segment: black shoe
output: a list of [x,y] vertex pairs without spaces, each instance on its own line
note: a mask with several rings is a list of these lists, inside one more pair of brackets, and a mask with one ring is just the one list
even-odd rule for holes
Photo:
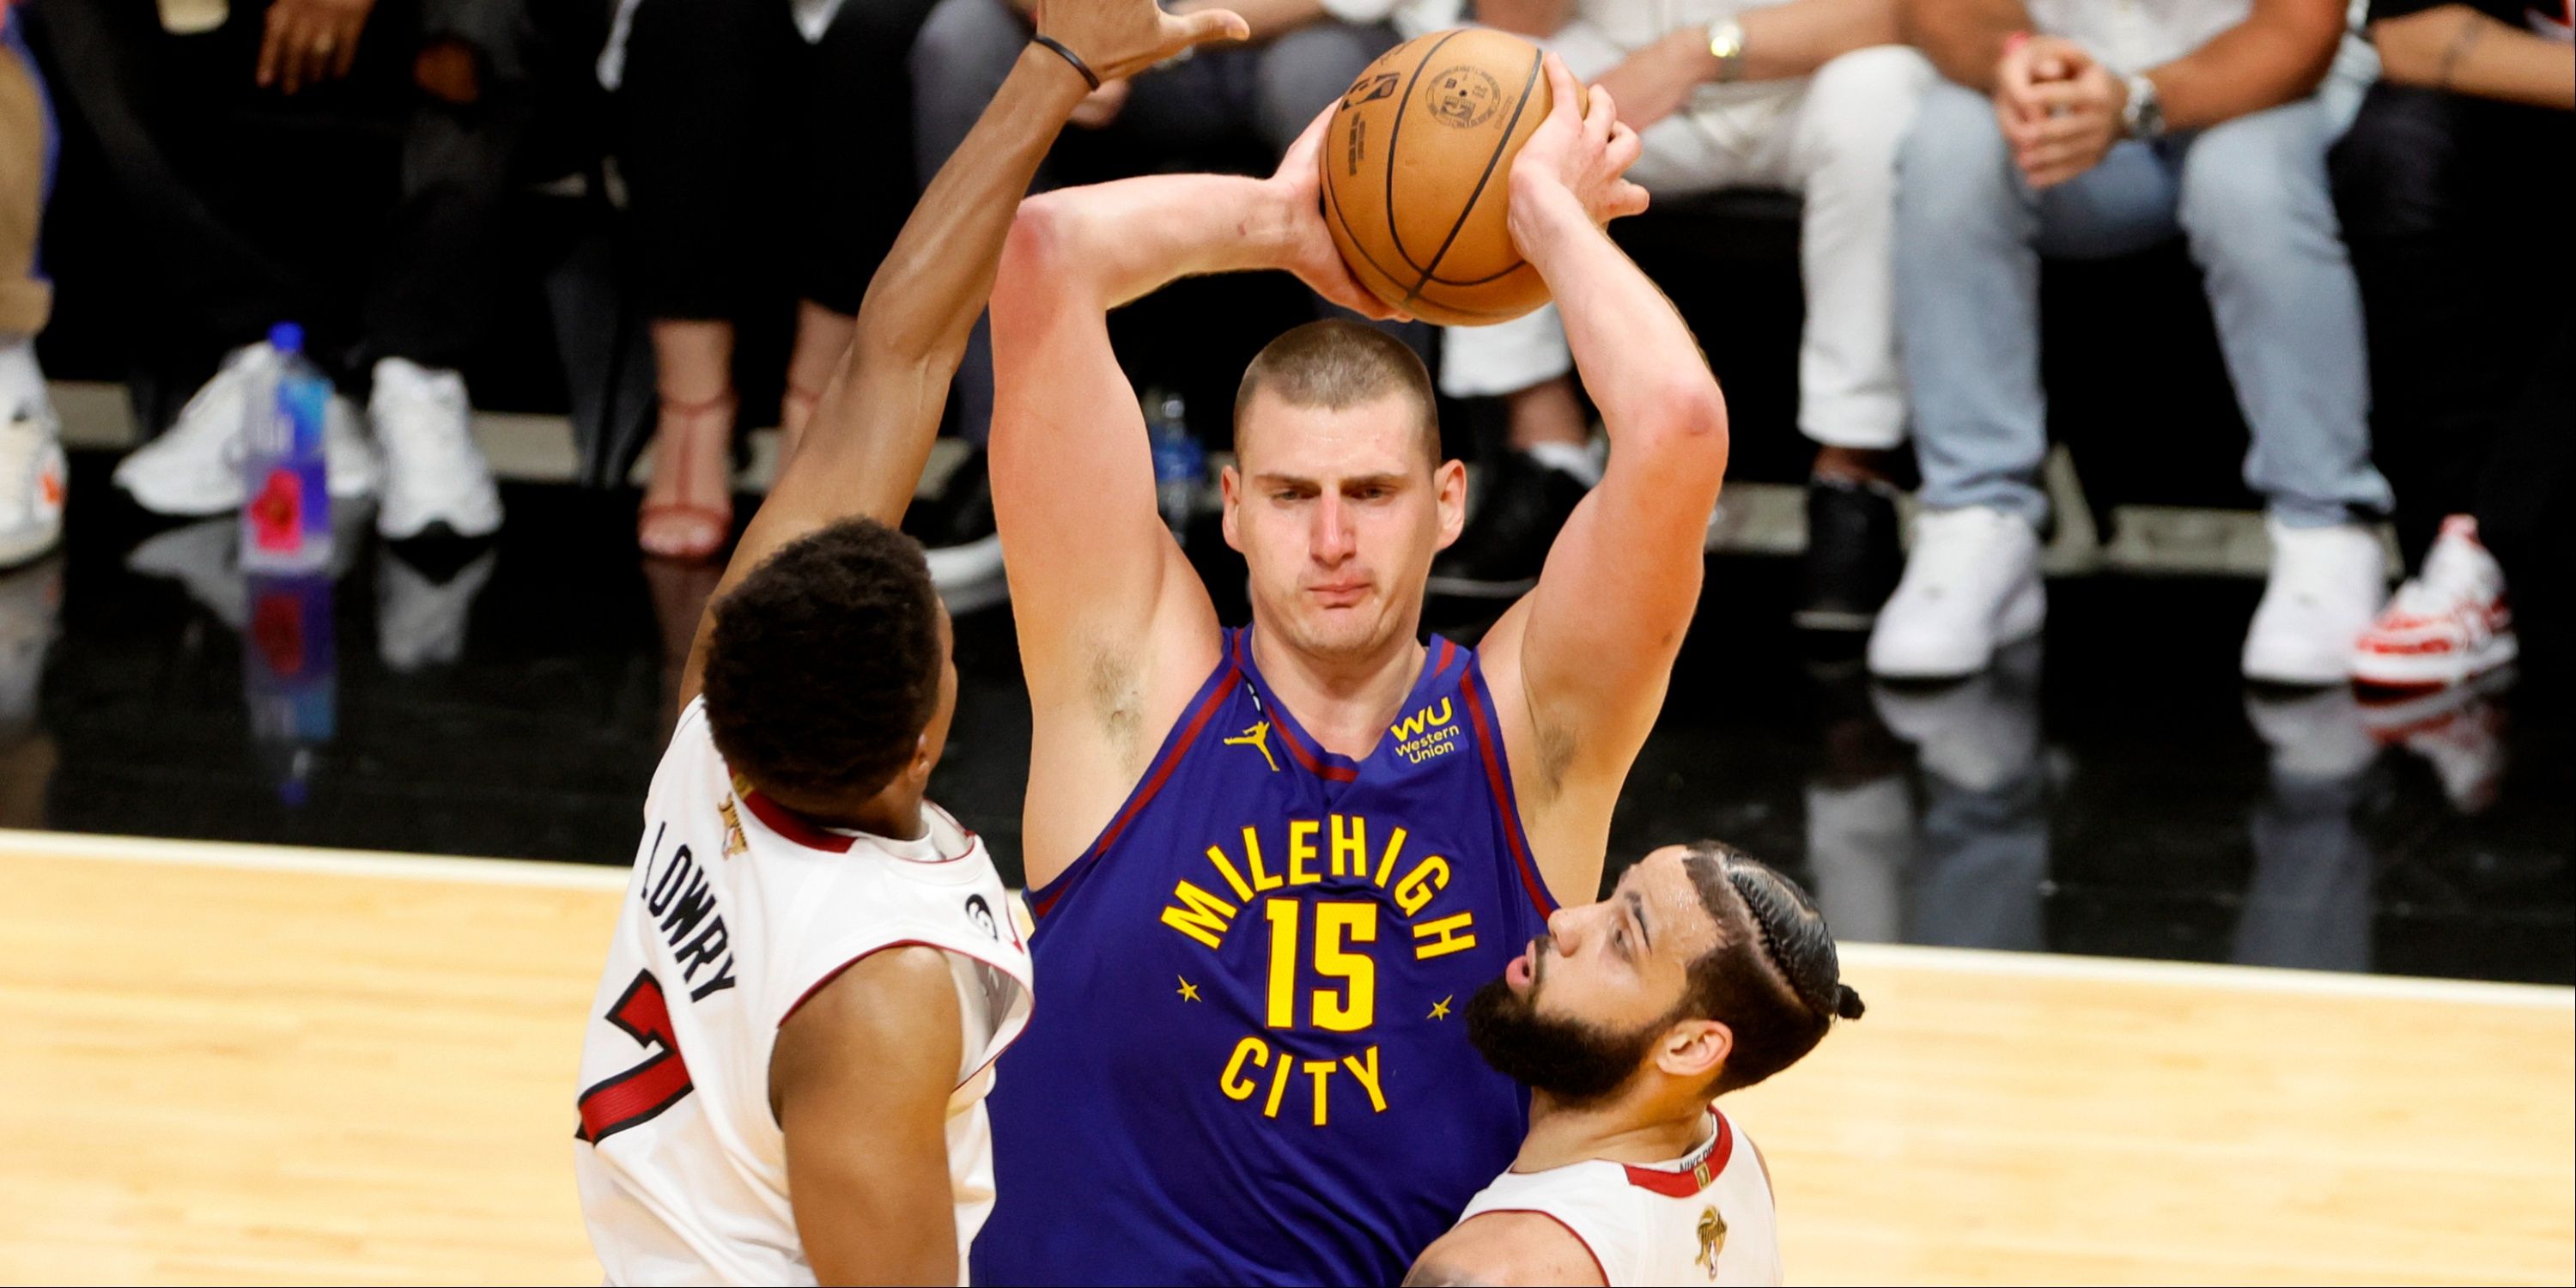
[[1866,632],[1897,584],[1904,568],[1898,542],[1898,521],[1893,490],[1883,484],[1818,479],[1809,483],[1806,502],[1808,536],[1804,555],[1801,600],[1792,617],[1797,627],[1808,631]]
[[1566,472],[1545,465],[1523,452],[1513,451],[1498,463],[1486,488],[1486,496],[1454,545],[1435,558],[1427,587],[1434,594],[1477,597],[1502,597],[1520,594],[1534,586],[1558,531],[1589,490],[1588,485]]
[[986,453],[981,445],[974,447],[950,474],[944,488],[937,496],[914,501],[904,517],[903,530],[923,544],[934,584],[943,592],[996,579],[1004,564],[994,516]]

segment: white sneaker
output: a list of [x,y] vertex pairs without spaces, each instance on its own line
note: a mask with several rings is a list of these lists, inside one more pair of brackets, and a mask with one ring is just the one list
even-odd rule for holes
[[23,564],[53,548],[60,540],[67,483],[67,465],[52,412],[48,406],[23,404],[7,413],[8,419],[0,425],[0,570]]
[[2351,651],[2350,676],[2363,684],[2396,688],[2454,685],[2513,661],[2518,652],[2500,566],[2479,541],[2475,518],[2458,514],[2447,518],[2419,573],[2403,585]]
[[[244,499],[241,465],[241,433],[249,399],[259,377],[278,360],[276,351],[264,341],[236,349],[184,407],[168,431],[119,462],[113,481],[145,509],[164,515],[198,517],[239,509]],[[354,500],[373,494],[380,474],[375,453],[358,428],[355,411],[346,398],[334,392],[325,413],[328,490],[335,499]]]
[[1879,677],[1902,679],[1960,678],[1986,669],[1999,647],[2035,635],[2045,620],[2045,594],[2038,566],[2039,542],[2034,528],[2019,518],[1989,507],[1926,511],[1917,518],[1913,547],[1900,584],[1881,612],[1868,640],[1868,668]]
[[388,540],[412,539],[440,526],[455,537],[478,538],[498,530],[502,510],[490,469],[472,435],[471,408],[461,376],[453,370],[424,368],[399,357],[377,362],[368,415],[385,458],[386,484],[376,530]]
[[2345,683],[2355,643],[2370,624],[2385,591],[2385,562],[2379,538],[2371,529],[2355,524],[2295,529],[2275,519],[2266,522],[2274,553],[2266,590],[2252,620],[2241,655],[2242,674],[2251,681],[2299,686],[2321,686]]

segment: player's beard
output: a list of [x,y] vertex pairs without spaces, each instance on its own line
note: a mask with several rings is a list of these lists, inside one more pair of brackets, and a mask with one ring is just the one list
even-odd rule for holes
[[1535,1007],[1540,989],[1535,981],[1525,994],[1516,994],[1499,978],[1482,987],[1471,999],[1466,1012],[1468,1038],[1490,1067],[1569,1106],[1596,1102],[1616,1092],[1637,1069],[1663,1025],[1650,1023],[1623,1035],[1584,1023],[1540,1015]]

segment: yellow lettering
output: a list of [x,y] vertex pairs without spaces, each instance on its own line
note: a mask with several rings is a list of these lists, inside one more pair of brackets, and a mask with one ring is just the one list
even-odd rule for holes
[[1284,884],[1281,878],[1269,874],[1265,869],[1255,829],[1247,824],[1242,830],[1247,856],[1247,863],[1252,875],[1254,889],[1265,892],[1279,888]]
[[1309,1060],[1301,1063],[1301,1069],[1312,1076],[1314,1097],[1312,1123],[1319,1127],[1327,1125],[1328,1079],[1338,1066],[1331,1060]]
[[1373,882],[1382,889],[1386,887],[1408,835],[1407,829],[1399,826],[1394,829]]
[[1263,1112],[1265,1117],[1275,1119],[1278,1115],[1285,1088],[1295,1062],[1283,1051],[1275,1064],[1271,1086]]
[[1254,892],[1219,846],[1211,845],[1205,853],[1220,875],[1241,901],[1247,904],[1253,900]]
[[1417,942],[1414,952],[1418,961],[1473,948],[1477,941],[1472,929],[1473,912],[1464,912],[1452,916],[1413,926],[1413,936],[1418,941],[1429,939],[1434,942]]
[[1343,1061],[1364,1088],[1373,1107],[1373,1112],[1383,1113],[1387,1106],[1380,1086],[1378,1047],[1373,1044],[1364,1051],[1365,1065],[1360,1057],[1344,1057]]
[[1176,882],[1174,898],[1188,907],[1168,906],[1160,914],[1163,923],[1212,949],[1218,949],[1238,908],[1186,881]]
[[1307,867],[1319,856],[1315,841],[1321,826],[1318,820],[1291,820],[1288,826],[1289,848],[1289,883],[1298,885],[1319,883],[1323,878]]
[[1257,1084],[1239,1075],[1248,1056],[1255,1065],[1267,1068],[1270,1062],[1270,1052],[1267,1044],[1258,1038],[1249,1036],[1238,1042],[1220,1077],[1221,1090],[1230,1098],[1239,1101],[1247,1100],[1257,1089]]
[[1428,723],[1435,728],[1449,724],[1454,714],[1448,697],[1444,696],[1439,702],[1437,714],[1430,714]]
[[1365,876],[1367,871],[1366,852],[1366,821],[1364,817],[1335,814],[1330,816],[1331,830],[1331,875]]
[[1346,942],[1373,942],[1377,937],[1378,904],[1367,901],[1318,903],[1317,910],[1315,961],[1317,974],[1348,980],[1347,988],[1341,996],[1329,988],[1312,991],[1313,1022],[1317,1027],[1338,1032],[1359,1032],[1373,1024],[1375,987],[1373,958],[1364,953],[1348,951]]
[[1417,914],[1449,883],[1450,869],[1444,857],[1434,855],[1428,857],[1410,871],[1395,889],[1396,902],[1408,918]]
[[1275,898],[1266,902],[1265,909],[1271,930],[1269,986],[1267,992],[1267,1026],[1276,1029],[1293,1028],[1293,1001],[1300,916],[1303,905],[1293,899]]

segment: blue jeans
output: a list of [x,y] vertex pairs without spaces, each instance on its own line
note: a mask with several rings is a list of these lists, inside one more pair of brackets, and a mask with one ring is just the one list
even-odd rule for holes
[[1896,306],[1927,507],[1988,506],[2041,524],[2047,507],[2038,479],[2047,444],[2039,365],[2039,280],[2041,256],[2110,257],[2142,249],[2180,234],[2202,270],[2225,362],[2252,436],[2243,479],[2288,526],[2325,526],[2386,512],[2389,486],[2370,464],[2364,340],[2358,292],[2331,201],[2324,156],[2346,117],[2315,96],[2159,142],[2118,142],[2094,169],[2056,188],[2036,192],[2020,178],[1987,97],[1946,80],[1929,91],[1900,157],[1896,226]]

